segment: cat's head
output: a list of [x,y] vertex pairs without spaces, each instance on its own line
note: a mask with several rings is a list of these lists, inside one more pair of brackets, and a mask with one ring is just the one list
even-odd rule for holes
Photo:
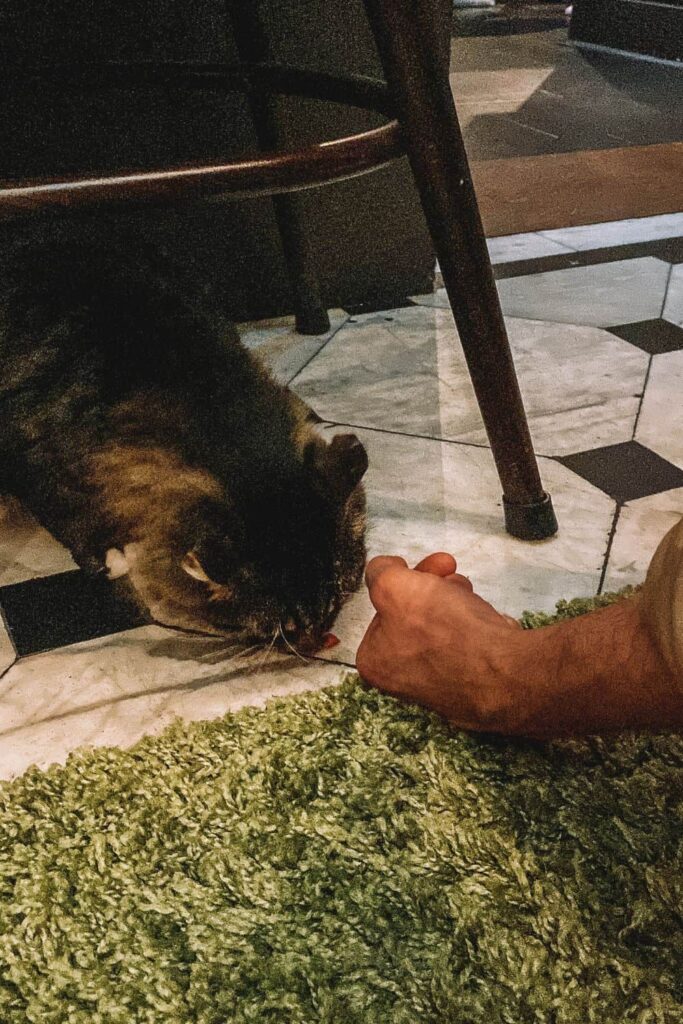
[[194,504],[183,525],[182,547],[151,549],[135,544],[127,546],[125,570],[130,572],[130,581],[155,620],[174,626],[228,636],[241,643],[288,643],[305,653],[318,648],[347,597],[360,586],[365,560],[365,496],[361,481],[368,464],[366,450],[354,434],[340,434],[329,442],[311,431],[303,438],[296,464],[263,480],[262,473],[237,481],[226,498],[205,497]]

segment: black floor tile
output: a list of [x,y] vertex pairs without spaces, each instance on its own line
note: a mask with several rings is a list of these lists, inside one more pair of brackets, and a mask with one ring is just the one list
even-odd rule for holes
[[495,279],[500,280],[514,277],[529,276],[545,272],[571,268],[583,265],[581,259],[582,254],[568,251],[567,253],[524,260],[495,264],[493,268]]
[[647,241],[609,246],[602,248],[578,251],[575,255],[580,259],[578,265],[586,266],[621,260],[642,258],[649,256],[667,261],[661,240],[657,241]]
[[559,462],[621,503],[626,502],[683,486],[683,471],[637,442],[631,441],[557,458]]
[[[536,258],[494,265],[494,273],[497,279],[531,275],[549,271],[641,258],[650,256],[668,262],[677,262],[671,257],[677,254],[679,245],[683,250],[683,239],[669,239],[665,240],[639,242],[588,250],[574,251]],[[679,261],[683,262],[683,255]]]
[[658,256],[662,259],[673,264],[678,264],[683,263],[683,236],[678,238],[664,239],[651,243],[652,249],[652,254]]
[[0,588],[0,604],[12,640],[19,656],[24,656],[107,635],[141,625],[144,621],[135,607],[127,602],[107,579],[100,577],[91,577],[80,571],[72,571],[11,585]]
[[611,333],[632,343],[644,351],[654,355],[675,351],[683,350],[683,328],[661,318],[656,318],[607,328]]

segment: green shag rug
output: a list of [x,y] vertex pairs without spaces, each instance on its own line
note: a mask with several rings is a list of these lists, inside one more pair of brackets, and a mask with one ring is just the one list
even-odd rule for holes
[[[353,676],[340,687],[277,702],[208,723],[180,724],[130,750],[102,749],[77,753],[62,767],[31,771],[0,789],[0,1023],[5,1024],[226,1024],[236,1022],[367,1024],[526,1024],[670,1024],[683,1021],[683,738],[643,737],[538,745],[452,733],[437,718],[364,689]],[[591,601],[558,605],[561,617],[582,613]],[[527,626],[550,620],[530,615]]]

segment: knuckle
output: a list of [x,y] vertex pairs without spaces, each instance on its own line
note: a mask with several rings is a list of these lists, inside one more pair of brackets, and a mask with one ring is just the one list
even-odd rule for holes
[[380,604],[388,605],[394,603],[400,589],[400,582],[403,574],[401,570],[396,568],[388,568],[378,576],[372,585],[371,590],[371,596]]

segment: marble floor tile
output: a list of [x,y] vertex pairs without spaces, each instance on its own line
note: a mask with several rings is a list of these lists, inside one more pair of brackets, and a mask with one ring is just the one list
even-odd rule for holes
[[450,81],[458,111],[462,102],[476,102],[481,104],[483,109],[487,103],[505,103],[509,112],[516,110],[540,88],[553,71],[552,66],[539,66],[535,67],[516,67],[462,72],[455,70],[450,73]]
[[75,564],[69,553],[63,546],[53,539],[19,503],[12,498],[0,496],[0,587],[38,577],[45,576],[75,568]]
[[610,263],[552,271],[524,277],[509,278],[498,282],[498,291],[505,315],[577,324],[604,326],[660,317],[671,266],[653,256]]
[[348,314],[342,309],[333,309],[328,311],[330,322],[330,331],[321,336],[307,336],[296,333],[293,315],[266,321],[241,323],[238,328],[242,342],[260,358],[261,358],[279,381],[286,383],[321,349],[328,340],[348,318]]
[[[631,439],[648,367],[648,355],[631,345],[598,328],[507,317],[508,333],[534,445],[538,454],[559,455]],[[454,435],[452,439],[485,445],[486,436],[482,426],[477,424]],[[447,399],[447,394],[442,393],[442,405]]]
[[[559,598],[596,593],[616,504],[607,496],[553,460],[539,460],[545,486],[552,495],[561,529],[554,539],[529,544],[510,537],[504,530],[499,483],[490,451],[486,449],[364,430],[356,431],[369,452],[370,467],[367,475],[369,556],[388,554],[403,555],[411,566],[432,551],[445,550],[454,554],[463,573],[471,577],[477,591],[502,611],[516,615],[529,608],[551,610]],[[329,655],[351,663],[373,611],[364,589],[347,603],[333,629],[341,642]]]
[[552,72],[552,67],[531,67],[480,71],[454,72],[450,75],[451,88],[457,106],[459,122],[464,132],[475,118],[487,115],[512,113],[519,110],[544,82]]
[[[671,267],[654,256],[602,264],[551,271],[499,280],[497,288],[504,314],[509,316],[585,325],[606,326],[660,317]],[[440,288],[429,294],[410,297],[415,303],[435,308],[450,308],[445,288]]]
[[186,720],[210,719],[247,705],[261,706],[268,699],[334,684],[341,678],[343,668],[316,660],[304,663],[292,656],[271,656],[266,661],[259,651],[254,661],[229,657],[224,643],[215,639],[185,636],[155,625],[24,659],[10,667],[0,679],[0,778],[10,778],[34,763],[44,766],[54,762],[63,762],[69,752],[81,746],[130,745],[146,734],[158,733],[178,716]]
[[649,496],[629,503],[621,509],[611,548],[603,587],[603,591],[617,590],[627,585],[639,584],[644,578],[651,559],[661,539],[683,517],[683,487]]
[[488,239],[487,243],[491,260],[494,265],[513,261],[532,259],[548,256],[565,254],[570,250],[565,246],[545,237],[539,233],[522,233],[524,234],[509,235]]
[[448,381],[458,404],[472,402],[472,391],[461,348],[456,345],[456,332],[450,311],[430,310],[418,307],[409,307],[356,317],[341,329],[330,343],[293,381],[294,390],[313,406],[325,420],[357,424],[440,437],[439,363],[437,337],[445,335],[453,344],[452,379]]
[[671,273],[664,306],[662,314],[663,318],[682,327],[683,325],[683,263],[673,266]]
[[9,667],[13,664],[16,659],[16,654],[11,640],[1,615],[0,616],[0,677],[4,674]]
[[683,470],[683,350],[654,356],[636,432],[635,439]]
[[683,235],[683,213],[666,214],[550,230],[540,232],[544,237],[576,250],[585,250],[629,243],[675,237]]
[[[487,440],[451,312],[415,307],[360,317],[345,326],[293,382],[294,389],[327,420],[484,445]],[[510,318],[506,321],[534,443],[539,454],[564,454],[631,439],[648,365],[648,355],[626,342],[596,328]]]

